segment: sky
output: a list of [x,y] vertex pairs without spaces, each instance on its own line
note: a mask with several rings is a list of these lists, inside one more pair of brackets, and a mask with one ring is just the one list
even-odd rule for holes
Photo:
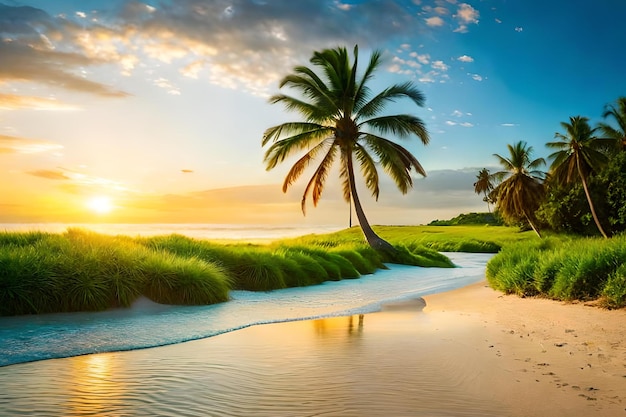
[[60,222],[301,224],[306,225],[348,225],[350,207],[342,199],[337,175],[329,177],[322,199],[303,216],[299,204],[308,178],[305,174],[285,195],[280,188],[294,158],[266,172],[261,141],[264,130],[280,123],[301,120],[298,115],[268,102],[268,97],[279,92],[278,81],[297,65],[308,65],[313,51],[342,46],[351,51],[358,44],[360,59],[365,62],[373,50],[383,51],[384,63],[370,84],[375,93],[394,83],[414,82],[427,98],[423,108],[398,100],[388,113],[408,113],[423,118],[432,140],[425,146],[416,138],[401,142],[425,166],[427,178],[415,176],[413,189],[404,196],[383,173],[378,202],[359,184],[360,196],[371,224],[423,224],[466,212],[487,211],[487,206],[472,188],[480,169],[499,170],[493,153],[507,155],[506,145],[522,140],[533,146],[536,158],[549,156],[545,145],[571,116],[588,116],[593,124],[602,120],[603,107],[626,94],[624,20],[626,4],[623,0],[181,0],[0,0],[0,223]]

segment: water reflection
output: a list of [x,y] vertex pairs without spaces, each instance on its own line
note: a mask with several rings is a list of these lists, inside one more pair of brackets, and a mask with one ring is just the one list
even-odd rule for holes
[[[318,319],[311,321],[317,336],[324,337],[331,337],[335,338],[342,334],[348,337],[360,335],[363,331],[365,314],[360,314],[358,315],[353,315],[345,317],[338,317]],[[355,317],[358,317],[356,327],[355,324]]]
[[126,390],[125,382],[114,375],[119,367],[116,354],[96,354],[77,357],[73,361],[69,361],[70,366],[65,380],[66,384],[65,390],[67,397],[66,407],[70,415],[104,415],[123,405],[124,401],[123,397]]

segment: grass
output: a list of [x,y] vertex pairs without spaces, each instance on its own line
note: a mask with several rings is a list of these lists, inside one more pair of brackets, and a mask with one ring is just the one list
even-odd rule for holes
[[565,301],[580,300],[599,300],[600,304],[613,308],[626,307],[626,234],[606,240],[601,238],[550,238],[530,244],[526,242],[507,246],[487,264],[487,279],[492,287],[503,292],[527,296],[537,295]]
[[[539,240],[532,231],[521,231],[517,228],[502,226],[476,225],[468,225],[464,226],[373,226],[375,232],[395,246],[401,245],[407,247],[413,252],[423,247],[440,252],[496,253],[504,246],[517,242]],[[342,244],[357,244],[363,241],[362,234],[359,227],[352,228],[325,235],[311,235],[298,238],[291,240],[304,244],[311,244],[323,246],[338,246]]]
[[[386,263],[393,262],[426,267],[453,267],[452,262],[438,251],[453,251],[494,252],[514,241],[532,242],[535,237],[530,233],[497,226],[379,226],[374,229],[399,250],[393,259],[386,258],[365,244],[359,228],[353,228],[325,235],[313,235],[261,244],[199,240],[176,234],[150,237],[107,236],[80,229],[71,229],[62,234],[35,232],[20,233],[8,232],[0,233],[0,315],[35,314],[62,311],[88,311],[130,306],[138,297],[145,296],[159,303],[176,304],[210,304],[228,300],[228,292],[233,289],[265,291],[289,287],[314,285],[330,280],[353,279],[385,267]],[[613,288],[619,288],[619,275],[613,278]]]

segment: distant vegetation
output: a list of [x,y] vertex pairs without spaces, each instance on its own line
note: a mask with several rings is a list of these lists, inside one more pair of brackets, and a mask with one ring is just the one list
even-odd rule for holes
[[468,213],[466,214],[461,214],[449,220],[434,220],[429,223],[430,226],[447,226],[470,225],[482,225],[503,226],[504,223],[500,216],[496,213]]

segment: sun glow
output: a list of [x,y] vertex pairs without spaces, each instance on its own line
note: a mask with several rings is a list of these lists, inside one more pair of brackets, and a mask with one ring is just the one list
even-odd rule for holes
[[106,196],[95,196],[87,201],[87,207],[94,212],[98,214],[106,214],[110,212],[113,208],[113,204],[110,198]]

